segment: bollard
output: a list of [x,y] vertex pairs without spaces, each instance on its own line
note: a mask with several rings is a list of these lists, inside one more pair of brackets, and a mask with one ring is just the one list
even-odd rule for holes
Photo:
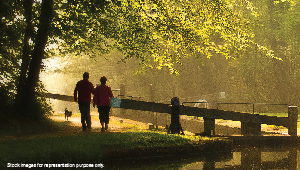
[[179,108],[179,98],[175,97],[171,99],[171,106],[172,104],[171,113],[171,123],[169,128],[168,133],[177,134],[184,134],[184,133],[182,129],[181,125],[179,121],[179,117],[180,113]]

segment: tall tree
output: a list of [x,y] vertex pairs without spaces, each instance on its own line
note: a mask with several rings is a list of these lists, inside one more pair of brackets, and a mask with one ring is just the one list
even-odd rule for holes
[[29,43],[30,39],[34,39],[34,29],[32,23],[32,12],[33,0],[24,0],[23,2],[24,12],[24,16],[26,20],[26,26],[24,36],[23,45],[23,49],[22,62],[20,71],[20,75],[18,80],[17,91],[15,106],[15,108],[20,108],[22,111],[21,107],[19,107],[22,102],[23,104],[23,97],[25,90],[25,84],[28,70],[30,57],[31,49],[30,45]]
[[[49,32],[50,26],[52,20],[53,4],[53,0],[43,0],[41,4],[41,13],[39,19],[39,23],[37,33],[35,39],[34,38],[35,43],[29,67],[28,68],[28,63],[30,52],[29,40],[31,36],[32,26],[31,21],[32,23],[31,17],[33,1],[29,0],[24,1],[25,14],[27,23],[27,27],[25,31],[23,51],[21,69],[21,74],[19,80],[19,86],[18,93],[15,104],[15,108],[20,108],[15,111],[20,114],[24,114],[27,116],[33,115],[35,117],[33,108],[37,107],[35,90],[39,79],[39,74],[41,67],[42,60],[44,56],[44,52],[48,39]],[[28,69],[27,79],[26,77],[27,69]]]
[[[19,79],[18,93],[15,105],[19,108],[28,108],[17,111],[26,115],[34,114],[32,102],[37,98],[35,93],[39,77],[42,61],[45,54],[51,54],[47,45],[52,44],[59,45],[60,54],[75,52],[79,54],[83,53],[92,54],[96,51],[107,52],[114,47],[123,52],[125,59],[134,57],[140,59],[141,63],[148,67],[155,67],[159,69],[164,66],[168,67],[171,73],[178,73],[175,65],[180,65],[180,58],[191,56],[196,57],[203,56],[210,57],[217,53],[227,58],[236,57],[241,52],[256,46],[268,55],[273,56],[266,48],[257,44],[254,40],[249,20],[232,7],[236,4],[234,0],[204,0],[200,1],[196,0],[186,1],[178,0],[174,1],[140,0],[111,1],[101,0],[48,0],[38,1],[24,0],[22,4],[17,0],[12,0],[2,3],[11,9],[8,14],[21,20],[17,22],[10,18],[2,17],[3,26],[7,28],[13,26],[17,29],[16,48],[12,50],[11,54],[17,54],[22,57],[21,73]],[[254,12],[249,4],[244,9],[248,11],[250,17]],[[0,48],[9,53],[10,46],[4,46]],[[23,39],[23,44],[20,44],[20,39]],[[16,27],[17,23],[23,27]],[[3,36],[1,41],[7,40]],[[2,52],[1,57],[7,55]],[[19,69],[17,64],[15,68]],[[246,0],[241,0],[246,3]]]

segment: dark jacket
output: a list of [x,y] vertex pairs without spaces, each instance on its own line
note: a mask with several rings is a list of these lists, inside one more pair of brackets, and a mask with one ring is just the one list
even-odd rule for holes
[[[87,80],[89,79],[84,79],[80,81],[76,84],[76,86],[74,92],[74,98],[75,102],[91,102],[91,94],[94,94],[94,90],[95,90],[92,83]],[[78,93],[78,101],[77,98],[77,91]]]

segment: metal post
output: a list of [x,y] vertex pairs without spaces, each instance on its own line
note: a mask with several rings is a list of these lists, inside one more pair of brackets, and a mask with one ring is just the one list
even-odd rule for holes
[[180,134],[181,131],[181,134],[185,134],[184,133],[182,129],[181,125],[179,121],[179,117],[180,113],[179,108],[179,98],[175,97],[171,99],[171,104],[172,106],[171,111],[172,109],[171,114],[171,122],[168,132],[169,133],[171,132],[173,134]]

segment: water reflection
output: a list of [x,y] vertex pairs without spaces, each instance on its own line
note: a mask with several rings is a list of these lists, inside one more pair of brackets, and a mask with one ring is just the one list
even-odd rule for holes
[[287,169],[294,170],[299,169],[298,162],[299,161],[298,154],[298,150],[294,148],[289,150],[278,150],[274,148],[275,151],[266,151],[272,148],[265,149],[261,148],[244,148],[244,149],[230,153],[218,153],[216,154],[208,153],[204,155],[190,155],[176,156],[151,158],[119,160],[120,161],[114,161],[114,163],[106,163],[106,168],[113,169],[165,169],[188,170],[193,170],[220,169],[227,170],[225,169],[245,170],[250,169],[254,170],[259,169]]
[[232,156],[233,154],[229,152],[223,152],[225,153],[212,154],[214,153],[203,154],[203,153],[187,155],[172,155],[165,157],[161,157],[158,155],[155,157],[151,157],[135,159],[118,160],[114,161],[111,163],[106,163],[106,168],[111,169],[127,169],[125,170],[134,169],[171,169],[175,170],[188,169],[214,169],[215,163],[215,162],[228,161],[234,158]]
[[242,170],[247,169],[289,169],[294,170],[299,169],[298,163],[299,159],[298,156],[298,151],[296,148],[292,148],[288,149],[278,150],[278,148],[270,148],[266,149],[262,148],[257,148],[244,148],[237,152],[232,152],[232,159],[228,160],[218,161],[210,161],[206,162],[204,161],[191,163],[189,164],[183,165],[182,169],[186,170],[187,169],[240,169]]

